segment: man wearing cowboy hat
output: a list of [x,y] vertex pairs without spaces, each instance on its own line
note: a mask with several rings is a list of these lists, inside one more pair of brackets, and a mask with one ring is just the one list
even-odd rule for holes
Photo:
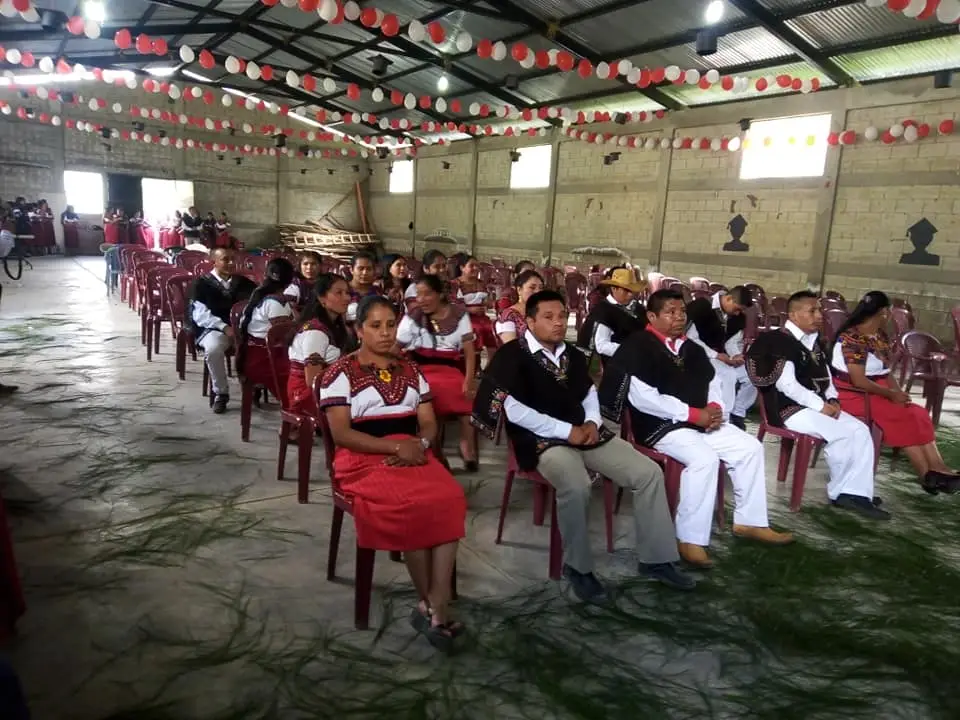
[[578,335],[578,345],[589,352],[597,352],[603,364],[613,356],[623,341],[633,332],[644,328],[646,321],[643,312],[637,313],[632,309],[636,306],[637,298],[644,286],[635,277],[633,271],[624,267],[613,269],[609,277],[598,284],[607,290],[606,299],[594,304]]

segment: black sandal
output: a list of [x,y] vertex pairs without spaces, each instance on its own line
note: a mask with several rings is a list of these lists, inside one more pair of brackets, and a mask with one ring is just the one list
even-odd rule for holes
[[455,639],[465,632],[466,628],[464,624],[456,621],[450,621],[446,623],[437,625],[431,624],[427,630],[423,633],[430,644],[435,648],[443,652],[451,652]]

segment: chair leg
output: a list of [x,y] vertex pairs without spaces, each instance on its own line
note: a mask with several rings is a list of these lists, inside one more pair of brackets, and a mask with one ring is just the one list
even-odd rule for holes
[[355,628],[359,630],[369,629],[369,615],[371,600],[375,554],[375,550],[357,546],[356,551],[355,604]]
[[613,531],[614,515],[614,483],[607,477],[602,478],[604,498],[605,530],[606,535],[607,553],[614,553]]
[[727,471],[725,464],[721,462],[718,473],[718,483],[716,495],[715,510],[715,520],[718,527],[722,530],[725,526],[725,483]]
[[241,401],[241,438],[243,442],[249,442],[250,430],[252,411],[254,387],[250,382],[242,382]]
[[781,438],[779,460],[777,474],[777,481],[781,483],[786,481],[787,474],[792,453],[794,449],[795,441],[787,438]]
[[766,430],[762,422],[758,429],[757,438],[759,442],[763,443],[766,434]]
[[[874,445],[874,471],[876,474],[878,468],[882,444],[882,429],[875,423],[871,423],[870,426],[871,434]],[[818,445],[817,453],[821,449]]]
[[279,443],[277,463],[277,474],[276,479],[281,482],[284,473],[286,456],[289,443],[289,435],[291,428],[291,423],[282,420],[279,432]]
[[821,449],[821,445],[816,445],[813,450],[813,451],[810,463],[810,469],[814,469],[819,459]]
[[185,333],[181,331],[176,337],[175,364],[177,375],[180,380],[185,380],[186,350],[187,352]]
[[931,417],[935,428],[939,426],[945,392],[946,392],[946,383],[943,381],[936,381],[931,390],[933,396]]
[[618,487],[614,508],[614,515],[619,514],[620,509],[622,501],[624,494],[624,487]]
[[336,576],[336,569],[341,531],[345,512],[342,508],[334,506],[333,513],[330,542],[328,550],[328,558],[327,577],[328,581],[334,580]]
[[154,354],[159,354],[161,323],[159,317],[153,320],[153,339],[154,345],[153,350]]
[[672,518],[676,516],[679,501],[681,478],[682,471],[684,466],[680,463],[672,459],[668,459],[664,470],[665,492],[670,513]]
[[148,324],[145,309],[141,308],[140,315],[140,330],[141,328],[140,340],[142,345],[146,345],[146,341],[148,329]]
[[198,359],[197,352],[196,343],[192,335],[187,339],[188,348],[191,354],[192,359],[195,363]]
[[457,586],[457,565],[455,561],[452,571],[451,578],[451,600],[456,601],[459,597]]
[[510,501],[512,486],[515,475],[513,471],[508,471],[505,477],[503,494],[498,523],[497,533],[495,541],[496,544],[501,544],[505,517]]
[[298,443],[298,502],[305,505],[309,500],[309,487],[314,436],[314,423],[303,419],[300,424]]
[[809,438],[803,438],[798,441],[796,451],[796,455],[791,493],[790,506],[791,511],[796,512],[800,510],[805,482],[809,466],[809,461],[814,449],[814,441]]
[[562,552],[563,554],[562,541],[559,528],[556,501],[553,492],[548,492],[548,499],[551,505],[551,521],[549,555],[549,577],[554,580],[560,580],[562,575]]
[[147,358],[148,363],[152,361],[153,343],[153,324],[149,319],[145,319],[143,323],[145,330],[145,342]]
[[547,503],[549,499],[549,490],[547,486],[537,483],[533,487],[534,496],[533,516],[533,524],[541,527],[544,523],[546,513]]

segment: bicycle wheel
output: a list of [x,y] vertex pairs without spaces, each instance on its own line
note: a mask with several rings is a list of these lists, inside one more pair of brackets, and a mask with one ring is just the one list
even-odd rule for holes
[[[23,271],[23,257],[18,253],[9,253],[3,260],[4,271],[8,277],[15,281],[19,280],[21,278]],[[10,262],[11,258],[16,259],[15,271],[12,272]]]

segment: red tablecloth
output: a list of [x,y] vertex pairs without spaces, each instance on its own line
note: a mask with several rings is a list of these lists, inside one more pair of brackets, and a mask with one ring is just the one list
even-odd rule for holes
[[53,221],[49,219],[43,219],[39,220],[31,220],[30,224],[34,237],[31,243],[32,247],[53,247],[56,245]]
[[181,236],[179,230],[172,228],[162,228],[160,231],[160,244],[162,249],[166,249],[172,247],[180,247],[184,244]]
[[63,224],[64,242],[65,249],[75,249],[79,247],[79,229],[77,223],[73,222],[68,222]]
[[118,244],[125,241],[125,238],[121,241],[121,227],[116,223],[108,222],[104,224],[105,244]]

